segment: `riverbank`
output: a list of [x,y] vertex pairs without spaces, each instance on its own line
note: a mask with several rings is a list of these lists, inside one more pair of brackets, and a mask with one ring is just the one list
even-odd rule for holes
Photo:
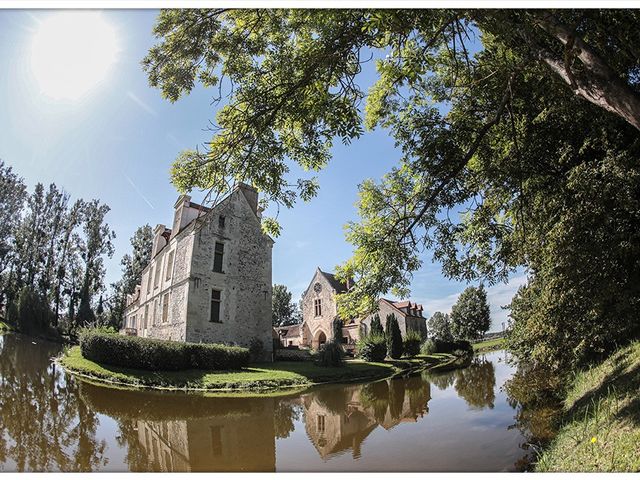
[[486,353],[494,351],[501,350],[505,348],[505,340],[504,336],[499,338],[495,338],[490,340],[482,341],[472,344],[473,349],[475,353]]
[[628,346],[619,350],[606,360],[595,366],[576,375],[567,392],[563,408],[563,422],[555,438],[538,459],[536,470],[542,472],[563,471],[583,472],[590,471],[607,472],[640,471],[640,340]]
[[429,356],[420,356],[410,359],[393,360],[377,363],[358,360],[347,360],[343,367],[320,367],[313,362],[299,361],[255,364],[240,371],[210,371],[196,370],[155,372],[102,365],[98,364],[83,357],[79,347],[75,346],[65,351],[57,360],[59,364],[72,373],[97,382],[129,387],[169,390],[185,390],[215,392],[268,392],[276,390],[330,383],[346,383],[377,380],[417,370],[454,363],[458,358],[447,354],[437,354]]

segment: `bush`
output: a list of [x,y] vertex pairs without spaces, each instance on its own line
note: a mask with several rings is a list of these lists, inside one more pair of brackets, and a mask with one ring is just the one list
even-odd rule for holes
[[238,369],[247,366],[249,362],[249,350],[241,347],[233,347],[216,344],[200,344],[135,337],[111,333],[96,329],[83,329],[80,333],[80,346],[82,354],[85,358],[100,363],[129,368],[149,370],[184,370],[191,369],[224,370]]
[[387,350],[389,356],[394,359],[398,359],[401,358],[403,351],[403,342],[401,332],[396,318],[394,314],[388,314],[386,320],[386,328]]
[[387,352],[387,346],[385,336],[378,334],[370,334],[359,340],[356,345],[357,356],[362,359],[368,361],[373,361],[377,362],[382,361],[385,359]]
[[420,348],[420,353],[423,355],[431,355],[435,353],[436,353],[437,347],[435,342],[433,339],[429,339],[422,343],[422,344]]
[[341,345],[336,341],[330,341],[323,346],[318,353],[317,357],[318,359],[317,361],[318,365],[325,367],[338,367],[343,365],[344,352]]
[[254,337],[250,340],[249,349],[250,359],[253,361],[260,361],[264,360],[264,356],[265,352],[264,345],[262,341],[256,337]]
[[314,358],[308,350],[294,349],[287,348],[285,349],[277,349],[275,352],[275,361],[309,361]]
[[15,302],[11,301],[7,308],[6,316],[5,320],[7,324],[13,327],[17,326],[19,314],[18,312],[18,308]]
[[403,349],[406,356],[412,357],[418,355],[420,352],[422,338],[419,332],[413,330],[409,330],[406,334],[403,345]]

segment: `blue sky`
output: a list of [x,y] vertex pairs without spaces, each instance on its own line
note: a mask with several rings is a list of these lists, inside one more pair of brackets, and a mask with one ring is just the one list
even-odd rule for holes
[[[107,261],[107,283],[116,280],[120,274],[120,257],[129,250],[129,239],[139,225],[171,224],[173,206],[178,194],[169,181],[169,167],[180,151],[200,145],[211,137],[205,130],[209,120],[214,118],[216,107],[211,105],[213,93],[200,87],[174,104],[162,99],[158,90],[149,87],[139,63],[154,41],[151,31],[157,10],[114,10],[95,12],[114,34],[118,44],[114,63],[107,68],[104,64],[91,65],[90,72],[105,68],[97,81],[91,81],[86,94],[80,98],[59,98],[47,88],[50,77],[38,65],[34,40],[59,12],[42,10],[0,10],[0,58],[5,67],[0,70],[0,157],[24,178],[31,190],[36,182],[55,183],[70,193],[73,198],[97,198],[111,207],[107,222],[116,233],[114,258]],[[328,272],[351,255],[352,247],[344,240],[344,224],[356,218],[357,185],[367,178],[378,179],[396,163],[399,157],[392,139],[383,131],[367,132],[362,138],[348,146],[336,145],[330,165],[318,175],[321,187],[319,195],[310,202],[298,204],[293,210],[281,210],[279,216],[283,231],[273,249],[273,282],[286,284],[298,299],[318,267]],[[424,305],[428,314],[449,309],[466,284],[447,280],[427,253],[422,270],[415,275],[410,298]],[[499,307],[508,303],[525,276],[518,274],[507,284],[488,288],[493,320],[492,330],[499,330],[506,314]],[[372,62],[362,75],[361,85],[366,88],[372,81]],[[74,38],[70,48],[84,48],[83,38]],[[204,196],[195,191],[192,196],[196,202]],[[98,47],[86,43],[91,52]]]

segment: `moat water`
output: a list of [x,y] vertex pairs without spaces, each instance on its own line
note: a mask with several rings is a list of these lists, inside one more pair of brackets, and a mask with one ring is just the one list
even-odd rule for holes
[[0,337],[0,471],[508,471],[521,470],[531,452],[528,429],[519,420],[522,416],[521,407],[506,395],[502,387],[516,370],[503,351],[480,355],[465,369],[438,374],[424,373],[410,377],[355,385],[337,385],[312,388],[300,393],[268,398],[206,397],[201,395],[112,389],[87,383],[67,373],[51,361],[63,347],[37,339],[11,334]]

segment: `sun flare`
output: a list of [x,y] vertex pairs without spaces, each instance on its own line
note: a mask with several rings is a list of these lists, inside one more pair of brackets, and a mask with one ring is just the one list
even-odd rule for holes
[[47,96],[59,100],[76,100],[81,98],[104,80],[118,57],[118,41],[115,28],[102,17],[101,13],[92,11],[69,11],[54,14],[41,21],[34,36],[31,51],[31,69],[41,92]]

